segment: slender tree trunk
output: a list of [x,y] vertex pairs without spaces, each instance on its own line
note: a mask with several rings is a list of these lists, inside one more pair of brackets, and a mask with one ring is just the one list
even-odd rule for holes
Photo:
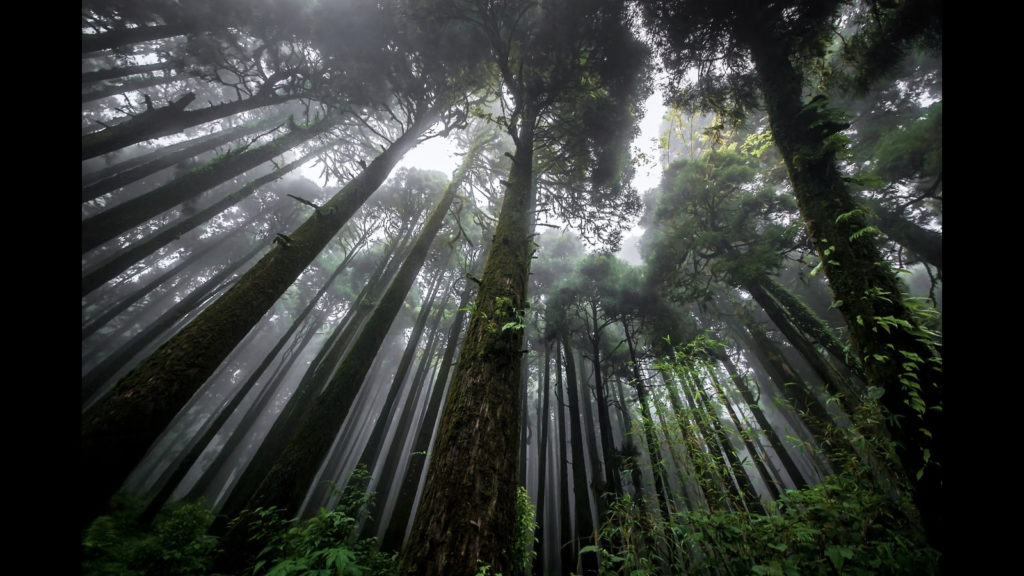
[[[422,228],[410,253],[380,300],[377,307],[301,426],[296,432],[246,505],[250,511],[260,507],[276,506],[287,514],[296,515],[323,459],[329,450],[357,395],[380,347],[422,267],[458,190],[475,156],[472,148],[467,154],[458,174],[447,186],[442,197]],[[244,511],[234,529],[229,529],[223,540],[225,551],[218,562],[220,569],[237,570],[249,565],[264,543],[252,538]]]
[[171,71],[179,72],[183,67],[183,60],[166,60],[159,62],[148,64],[118,67],[114,68],[97,70],[90,72],[86,72],[82,74],[82,85],[129,76],[144,74],[160,71],[167,73]]
[[608,400],[601,372],[600,351],[600,331],[604,328],[599,326],[596,303],[590,302],[590,315],[593,325],[593,331],[589,337],[593,356],[595,391],[602,452],[605,470],[605,474],[614,497],[620,497],[623,493],[622,483],[619,472],[620,455],[616,449],[612,435]]
[[296,98],[296,96],[279,96],[269,92],[244,99],[190,111],[184,109],[196,99],[195,94],[191,92],[175,101],[169,102],[166,106],[149,110],[107,128],[82,136],[82,161],[144,141],[181,132],[188,128],[244,112],[283,103]]
[[642,410],[642,426],[649,456],[652,464],[652,471],[655,481],[655,489],[664,521],[669,522],[671,518],[671,511],[669,505],[669,494],[665,476],[665,470],[653,418],[648,390],[642,375],[634,344],[634,335],[630,329],[628,321],[624,320],[622,322],[630,356],[633,375],[633,385],[637,392],[638,399]]
[[82,34],[82,53],[83,57],[100,50],[119,48],[142,42],[163,39],[188,34],[192,34],[202,31],[202,26],[195,23],[179,22],[178,23],[148,26],[139,26],[132,28],[121,28],[106,32],[94,34]]
[[[765,464],[764,459],[754,445],[749,433],[745,429],[743,421],[733,407],[732,401],[725,393],[724,389],[719,380],[719,374],[713,363],[706,362],[705,367],[715,391],[718,395],[732,420],[738,437],[740,441],[746,449],[750,458],[769,492],[772,500],[776,500],[780,493],[779,488],[775,484],[772,477]],[[757,502],[758,501],[756,490],[752,494]]]
[[414,442],[411,458],[401,486],[395,507],[388,521],[388,527],[381,541],[381,548],[386,551],[397,551],[401,548],[417,490],[419,486],[426,457],[437,419],[452,363],[454,359],[467,312],[465,309],[472,298],[474,285],[467,281],[461,297],[457,313],[450,329],[446,348],[421,425]]
[[[797,489],[805,488],[808,484],[772,425],[768,421],[755,398],[727,352],[717,349],[714,353],[716,357],[725,367],[736,388],[740,393],[754,417],[758,425],[768,440],[776,455]],[[778,495],[776,490],[774,497]]]
[[86,401],[99,391],[117,372],[130,363],[135,356],[188,314],[194,311],[199,304],[206,299],[248,261],[267,248],[268,242],[257,242],[248,253],[223,268],[200,287],[196,288],[139,333],[134,336],[128,344],[120,348],[102,361],[83,377],[82,401]]
[[941,274],[942,266],[942,233],[921,227],[885,207],[882,203],[870,198],[862,198],[863,202],[870,207],[876,217],[874,221],[882,232],[892,240],[915,254],[925,263],[935,267]]
[[384,180],[404,154],[416,144],[418,138],[437,118],[436,111],[419,116],[409,130],[293,233],[285,237],[227,292],[120,381],[110,397],[83,416],[82,463],[84,491],[81,522],[85,525],[104,510],[110,497],[156,438],[178,411],[231,351]]
[[[145,162],[130,166],[98,179],[83,187],[82,194],[82,203],[87,202],[163,169],[232,141],[268,128],[280,121],[279,117],[273,116],[262,120],[248,123],[220,131],[214,134],[187,142],[185,146],[179,148],[157,151],[156,156]],[[125,161],[126,164],[136,159]]]
[[[284,448],[291,436],[308,414],[312,405],[346,352],[352,335],[357,333],[374,306],[364,305],[369,296],[383,291],[390,282],[397,267],[391,265],[404,258],[405,239],[403,235],[391,258],[383,257],[361,291],[352,302],[347,313],[318,352],[265,435],[220,508],[220,514],[215,520],[210,531],[222,535],[227,521],[234,518],[242,509],[273,465],[276,457]],[[213,474],[222,467],[248,433],[247,429],[239,427],[234,431],[200,480],[189,493],[189,498],[197,498],[207,490],[202,484],[213,482]]]
[[545,557],[544,521],[545,515],[545,491],[547,479],[547,459],[549,400],[550,372],[550,354],[551,342],[545,342],[543,382],[543,388],[541,393],[542,405],[538,412],[537,425],[539,437],[538,456],[539,461],[538,470],[538,483],[536,504],[537,528],[535,532],[535,549],[536,554],[533,564],[533,573],[537,576],[542,576]]
[[288,173],[308,162],[313,157],[335,143],[330,144],[312,149],[297,159],[268,174],[255,179],[242,187],[193,214],[179,219],[146,238],[123,249],[83,274],[82,283],[82,295],[87,294],[119,275],[137,262],[156,252],[162,247],[209,220],[221,212],[250,196],[263,185],[281,178]]
[[559,480],[559,552],[560,562],[558,574],[564,574],[570,571],[574,565],[576,547],[572,546],[573,538],[571,511],[569,492],[569,482],[570,474],[568,469],[569,463],[566,452],[566,444],[569,440],[567,430],[567,420],[565,413],[567,406],[562,377],[561,342],[557,338],[554,342],[555,348],[556,377],[555,392],[557,402],[556,409],[558,432],[558,464],[557,476]]
[[406,454],[404,447],[408,444],[411,431],[416,415],[417,407],[421,405],[421,398],[426,392],[424,383],[427,382],[427,375],[436,364],[435,351],[439,339],[438,328],[447,308],[450,295],[449,288],[430,329],[430,338],[412,380],[411,388],[406,405],[396,426],[392,441],[377,477],[376,492],[378,496],[377,512],[363,533],[365,537],[379,536],[383,527],[388,521],[394,507],[388,506],[393,485],[402,478],[401,466]]
[[[590,501],[586,470],[586,461],[583,450],[584,442],[583,429],[580,419],[582,415],[577,389],[578,382],[569,334],[562,332],[561,341],[565,353],[566,387],[572,437],[571,444],[574,493],[574,506],[576,521],[576,540],[573,547],[574,557],[578,558],[579,569],[581,576],[595,576],[598,570],[598,556],[594,553],[580,554],[580,549],[584,546],[597,543],[597,538]],[[577,562],[572,562],[562,568],[576,567]]]
[[289,132],[264,145],[223,156],[143,195],[118,204],[82,222],[82,252],[84,253],[170,209],[234,177],[244,173],[328,131],[337,125],[337,119],[324,119],[311,126],[304,128],[293,126]]
[[102,86],[82,93],[82,103],[84,104],[108,97],[126,93],[154,86],[168,84],[174,82],[184,80],[183,76],[176,75],[172,76],[168,75],[166,76],[155,76],[131,78],[116,86]]
[[527,305],[526,294],[534,245],[531,238],[533,223],[533,139],[537,118],[529,103],[522,114],[520,131],[505,196],[462,352],[442,416],[422,498],[409,539],[400,560],[399,573],[423,576],[475,576],[482,562],[491,566],[493,573],[513,573],[518,428],[520,419],[519,392],[521,377],[524,328],[520,325]]
[[[358,250],[366,241],[365,234],[352,248],[300,314],[296,317],[289,328],[270,351],[265,354],[262,361],[227,403],[220,407],[218,412],[206,426],[206,430],[179,462],[175,464],[175,469],[164,482],[161,488],[148,504],[139,521],[148,524],[152,521],[168,499],[174,490],[225,423],[294,334],[314,311],[318,302],[345,269]],[[262,411],[272,395],[269,391],[277,387],[268,382],[263,393],[249,410],[253,416]],[[306,337],[297,349],[302,350],[314,334],[316,330],[307,330]]]

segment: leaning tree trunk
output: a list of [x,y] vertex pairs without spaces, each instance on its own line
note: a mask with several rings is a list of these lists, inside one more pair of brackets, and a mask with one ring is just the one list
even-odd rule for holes
[[421,501],[409,539],[401,556],[399,573],[426,576],[475,576],[484,562],[495,573],[513,573],[518,433],[520,418],[519,394],[527,287],[534,245],[531,237],[533,225],[533,138],[537,119],[529,103],[521,118],[521,128],[503,203],[464,345],[442,417]]
[[131,28],[120,28],[107,32],[82,35],[82,56],[85,57],[90,54],[101,50],[121,48],[137,43],[162,39],[187,34],[196,33],[203,29],[198,23],[185,22],[148,26],[139,26]]
[[149,109],[138,115],[99,131],[82,136],[82,161],[144,141],[180,132],[188,128],[244,112],[283,103],[296,98],[296,96],[278,96],[269,91],[249,98],[185,112],[186,107],[196,99],[195,93],[190,92],[177,100],[170,102],[165,107]]
[[280,242],[238,281],[231,289],[121,380],[110,397],[83,416],[82,437],[83,500],[81,522],[85,525],[104,510],[125,477],[141,459],[149,446],[206,379],[320,252],[370,195],[377,189],[404,154],[415,145],[419,136],[437,119],[437,111],[432,111],[420,116],[404,134],[289,236],[279,235]]
[[176,60],[167,60],[150,64],[126,66],[107,69],[103,69],[82,73],[82,85],[129,76],[149,73],[159,71],[163,71],[165,74],[170,71],[180,72],[183,67],[183,60],[180,59]]
[[[91,182],[82,188],[82,202],[88,202],[144,177],[232,141],[270,127],[282,119],[277,116],[271,116],[265,119],[222,130],[213,134],[185,142],[183,146],[155,151],[154,156],[142,155],[149,160],[129,165],[95,180],[93,175],[89,175]],[[133,163],[134,159],[128,160],[123,164]]]
[[326,118],[309,127],[290,126],[290,131],[266,144],[240,152],[236,151],[220,157],[141,196],[125,201],[82,221],[82,253],[86,252],[177,205],[182,203],[234,177],[244,173],[328,131],[337,125],[337,119]]
[[110,280],[116,277],[136,263],[157,251],[162,247],[209,220],[221,212],[250,196],[263,185],[276,180],[304,164],[312,157],[326,148],[330,144],[310,150],[295,160],[266,175],[259,177],[195,213],[177,220],[153,234],[119,251],[112,256],[83,273],[82,282],[82,295],[88,294]]
[[[410,253],[380,300],[376,308],[315,404],[246,505],[248,511],[275,506],[286,514],[296,515],[321,463],[328,452],[360,389],[379,349],[399,313],[441,227],[458,189],[476,155],[473,148],[467,153],[458,173],[448,186],[418,235]],[[229,528],[222,541],[224,552],[217,562],[218,570],[231,573],[250,565],[264,544],[250,532],[249,516],[244,509],[233,529]]]
[[902,298],[900,281],[882,256],[870,231],[867,211],[857,204],[846,186],[836,161],[835,129],[828,130],[828,107],[802,103],[801,88],[805,83],[772,30],[753,25],[744,35],[757,73],[773,137],[785,161],[792,186],[809,237],[822,262],[823,270],[847,325],[853,346],[864,366],[868,384],[884,391],[880,404],[889,412],[893,449],[911,486],[930,544],[941,549],[943,525],[942,455],[943,447],[941,354],[931,335],[926,332]]

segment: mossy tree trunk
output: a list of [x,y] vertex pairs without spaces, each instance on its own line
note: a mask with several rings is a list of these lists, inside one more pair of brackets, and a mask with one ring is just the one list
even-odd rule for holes
[[507,188],[466,337],[442,416],[423,492],[410,537],[401,555],[399,573],[421,576],[475,576],[483,565],[490,565],[490,573],[514,574],[513,552],[516,534],[516,501],[520,415],[519,390],[521,379],[526,293],[532,256],[533,160],[534,132],[537,120],[531,105],[525,106]]
[[869,232],[868,212],[857,204],[844,183],[836,158],[841,144],[831,132],[825,106],[805,105],[800,91],[804,80],[769,27],[752,25],[743,36],[755,65],[774,140],[782,154],[809,237],[822,262],[822,267],[849,330],[851,342],[862,364],[868,384],[884,391],[880,402],[888,412],[894,450],[905,476],[910,482],[929,542],[941,550],[943,525],[942,473],[941,468],[943,444],[941,356],[903,299],[898,278],[881,254],[873,236]]
[[151,444],[184,405],[227,356],[386,178],[404,154],[415,145],[419,137],[438,117],[436,110],[420,115],[406,132],[294,232],[276,245],[230,289],[155,352],[118,382],[111,396],[83,415],[81,460],[84,484],[81,522],[85,525],[106,508],[108,501]]

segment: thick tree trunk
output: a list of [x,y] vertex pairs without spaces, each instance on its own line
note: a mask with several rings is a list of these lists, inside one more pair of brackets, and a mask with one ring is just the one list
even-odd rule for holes
[[334,119],[324,119],[311,126],[304,128],[293,126],[289,132],[264,145],[223,156],[143,195],[123,202],[82,221],[82,253],[86,252],[179,204],[196,197],[208,190],[234,177],[244,173],[332,129],[338,122]]
[[481,562],[490,566],[493,573],[514,573],[516,478],[518,466],[519,401],[524,331],[521,324],[527,302],[526,296],[532,253],[533,137],[536,120],[532,108],[526,106],[505,196],[465,341],[442,417],[420,504],[411,533],[400,560],[399,573],[423,576],[474,576],[480,571]]
[[420,116],[406,133],[288,237],[279,237],[280,242],[252,268],[226,293],[119,382],[111,397],[83,416],[82,448],[83,498],[81,522],[85,525],[104,510],[110,498],[150,445],[197,389],[336,234],[355,212],[380,185],[405,153],[415,145],[419,137],[437,118],[436,111]]
[[809,237],[822,262],[823,270],[845,319],[855,351],[863,365],[868,384],[885,390],[880,402],[889,413],[894,450],[902,466],[904,476],[914,488],[914,500],[920,512],[929,542],[941,550],[944,543],[942,471],[943,449],[941,354],[903,301],[899,279],[883,259],[872,235],[865,232],[869,223],[866,212],[859,207],[846,187],[836,161],[836,151],[821,127],[823,113],[813,106],[805,106],[800,95],[803,79],[770,31],[759,28],[747,39],[762,90],[773,138],[782,154]]

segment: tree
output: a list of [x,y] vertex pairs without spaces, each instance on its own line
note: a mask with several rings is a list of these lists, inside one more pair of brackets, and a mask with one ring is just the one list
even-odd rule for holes
[[[676,98],[687,104],[714,109],[726,118],[739,119],[761,106],[767,111],[773,141],[782,154],[807,232],[847,325],[853,346],[864,366],[868,384],[884,391],[881,401],[889,413],[889,423],[903,475],[913,485],[915,498],[932,545],[942,547],[942,455],[943,447],[941,358],[935,341],[902,296],[900,282],[881,255],[866,216],[847,186],[836,157],[845,144],[840,132],[848,126],[823,94],[809,93],[806,66],[823,56],[822,52],[841,5],[840,1],[767,3],[661,0],[644,4],[644,15],[657,37],[667,67],[674,76]],[[699,70],[694,81],[684,79],[691,65]]]
[[466,26],[490,53],[512,105],[501,122],[516,143],[507,188],[464,345],[442,418],[421,502],[401,562],[401,573],[475,575],[483,562],[496,572],[513,571],[516,463],[523,332],[527,285],[533,251],[535,148],[550,141],[550,176],[563,175],[582,201],[571,204],[579,209],[587,205],[585,198],[617,198],[624,139],[633,133],[630,105],[635,105],[636,85],[644,69],[645,50],[627,29],[625,6],[618,2],[567,1],[541,5],[526,3],[492,4],[468,2],[428,3],[438,28]]

